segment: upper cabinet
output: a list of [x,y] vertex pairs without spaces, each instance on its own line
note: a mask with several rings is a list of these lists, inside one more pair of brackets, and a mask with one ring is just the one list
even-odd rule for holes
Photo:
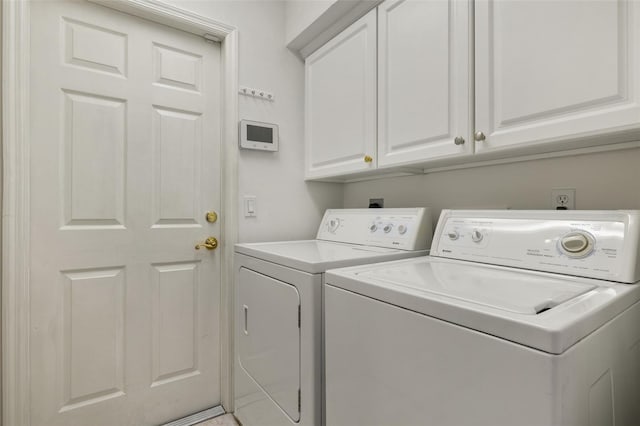
[[412,0],[388,0],[378,7],[378,138],[377,161],[379,167],[414,163],[418,160],[464,155],[473,153],[471,121],[470,92],[472,74],[470,70],[470,9],[468,1],[452,0],[418,1]]
[[375,8],[306,59],[305,108],[306,177],[311,178],[340,175],[368,170],[375,168],[376,132],[376,13]]
[[425,159],[473,154],[471,123],[470,91],[472,74],[470,70],[470,8],[467,0],[388,0],[309,56],[306,61],[306,177],[311,178],[337,176],[390,167],[413,165]]
[[376,171],[387,174],[400,170],[421,171],[431,168],[583,148],[615,143],[640,140],[640,0],[549,0],[388,0],[306,58],[306,115],[307,178],[333,178],[349,179]]
[[623,132],[640,125],[640,2],[624,0],[573,1],[569,0],[543,1],[508,1],[478,0],[475,2],[476,120],[477,138],[476,151],[480,153],[520,146],[543,145],[558,145],[558,141]]

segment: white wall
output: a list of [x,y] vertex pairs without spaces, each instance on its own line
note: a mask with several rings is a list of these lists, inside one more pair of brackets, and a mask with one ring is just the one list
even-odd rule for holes
[[423,206],[433,207],[436,219],[443,208],[484,208],[549,209],[551,200],[551,188],[576,188],[576,209],[640,209],[640,148],[610,152],[524,162],[434,173],[423,175],[346,184],[344,191],[345,207],[366,207],[370,197],[384,197],[386,207]]
[[272,153],[241,150],[239,157],[239,186],[240,198],[245,194],[257,196],[257,218],[244,218],[240,208],[239,237],[240,242],[313,238],[324,209],[342,206],[342,186],[335,184],[303,182],[304,168],[303,124],[304,114],[304,63],[285,47],[285,3],[281,1],[210,1],[170,0],[172,4],[205,16],[237,27],[239,32],[239,84],[267,90],[275,94],[275,103],[240,95],[239,108],[239,118],[278,123],[280,132],[280,152]]

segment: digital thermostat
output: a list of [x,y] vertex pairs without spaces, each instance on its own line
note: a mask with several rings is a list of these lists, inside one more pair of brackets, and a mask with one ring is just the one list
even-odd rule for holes
[[268,151],[278,151],[278,142],[279,138],[278,133],[278,126],[274,124],[245,120],[240,120],[240,147],[246,149],[250,149]]

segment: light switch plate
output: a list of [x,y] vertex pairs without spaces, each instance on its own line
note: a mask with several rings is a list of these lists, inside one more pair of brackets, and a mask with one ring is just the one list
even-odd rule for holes
[[243,208],[245,217],[257,217],[257,197],[252,195],[245,195],[243,198]]

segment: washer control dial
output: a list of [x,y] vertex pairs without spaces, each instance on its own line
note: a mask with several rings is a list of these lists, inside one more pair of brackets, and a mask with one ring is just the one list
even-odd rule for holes
[[371,223],[369,227],[370,232],[373,233],[378,229],[377,224],[375,223]]
[[391,223],[387,223],[389,224],[385,225],[383,229],[385,233],[389,233],[393,228],[393,224]]
[[587,256],[593,252],[594,248],[594,239],[589,233],[582,231],[575,231],[567,234],[560,238],[560,245],[561,251],[569,257],[574,258],[582,258]]
[[474,229],[471,235],[472,241],[477,243],[481,242],[483,238],[483,234],[478,229]]
[[407,229],[406,225],[402,224],[401,223],[398,227],[398,233],[401,235],[405,234],[407,230]]
[[459,233],[455,230],[448,232],[448,238],[453,241],[457,240],[459,237]]

